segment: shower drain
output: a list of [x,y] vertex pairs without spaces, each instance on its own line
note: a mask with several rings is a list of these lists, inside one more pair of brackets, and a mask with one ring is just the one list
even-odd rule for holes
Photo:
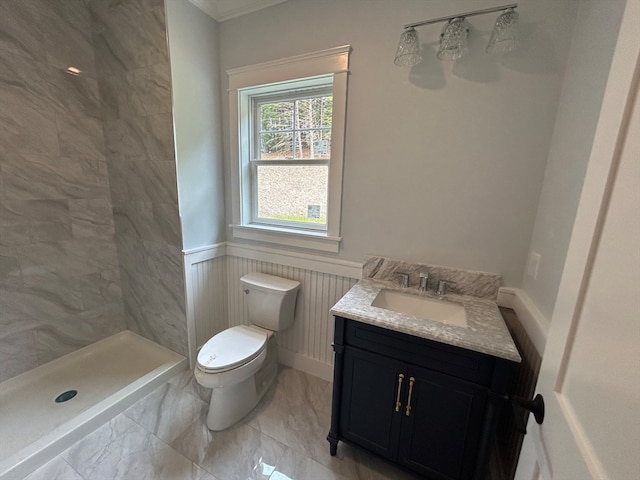
[[72,399],[73,398],[78,394],[77,390],[69,390],[62,393],[55,398],[55,402],[58,403],[62,403]]

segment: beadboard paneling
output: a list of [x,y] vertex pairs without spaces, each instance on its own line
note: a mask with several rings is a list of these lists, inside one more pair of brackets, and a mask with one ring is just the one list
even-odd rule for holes
[[[308,255],[297,257],[291,254],[281,255],[268,251],[249,250],[247,256],[238,255],[239,247],[233,247],[231,254],[227,244],[217,244],[209,247],[185,251],[185,282],[189,331],[190,361],[193,369],[197,351],[208,339],[226,328],[249,323],[240,278],[249,272],[260,272],[300,281],[301,285],[297,300],[294,324],[278,334],[279,362],[331,381],[332,375],[333,353],[331,345],[333,338],[334,322],[329,310],[359,279],[341,275],[346,272],[359,273],[354,265],[322,263],[320,258],[310,259]],[[323,271],[307,268],[311,265],[320,267]],[[284,263],[273,262],[279,259]],[[336,272],[330,274],[332,267]]]
[[[280,362],[309,373],[330,380],[333,360],[332,344],[334,323],[329,309],[359,280],[355,276],[360,273],[355,262],[324,261],[322,257],[292,252],[283,252],[261,247],[247,247],[226,243],[222,243],[183,252],[185,256],[185,284],[187,300],[187,315],[189,327],[190,361],[193,369],[197,349],[215,334],[228,327],[249,323],[240,282],[241,277],[250,272],[261,272],[300,281],[301,287],[297,300],[295,317],[293,325],[279,334]],[[526,331],[514,331],[516,327],[523,329],[520,321],[510,322],[511,318],[505,315],[509,328],[521,351],[526,350],[527,355],[537,353],[535,343],[530,340]],[[527,371],[518,391],[534,386],[539,366],[532,356],[532,365]],[[501,306],[512,307],[512,298],[516,292],[510,288],[502,288],[498,299]]]
[[225,257],[217,257],[193,264],[191,268],[192,296],[193,300],[192,305],[195,320],[196,347],[199,348],[214,335],[227,328],[226,279],[226,266]]
[[279,334],[279,346],[303,356],[328,365],[333,364],[333,353],[331,345],[333,337],[333,318],[330,313],[330,308],[356,283],[355,279],[257,260],[226,255],[228,287],[227,297],[229,326],[248,324],[247,309],[244,303],[240,280],[243,275],[256,271],[299,281],[301,285],[297,300],[295,317],[293,325]]

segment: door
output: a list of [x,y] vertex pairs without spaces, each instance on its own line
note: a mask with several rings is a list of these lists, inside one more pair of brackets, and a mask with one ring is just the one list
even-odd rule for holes
[[399,403],[404,397],[406,384],[403,363],[386,357],[351,347],[346,347],[344,353],[344,370],[340,419],[340,432],[343,437],[387,458],[395,460],[397,456],[398,442],[402,408]]
[[516,476],[518,480],[546,479],[571,480],[593,479],[634,480],[640,478],[640,137],[640,107],[638,91],[638,60],[640,41],[636,22],[640,15],[640,1],[630,0],[627,4],[602,108],[549,332],[537,389],[545,398],[546,414],[543,424],[539,426],[530,419]]
[[428,477],[452,480],[472,478],[476,464],[479,442],[482,432],[487,394],[487,388],[422,368],[411,366],[407,372],[407,390],[401,414],[403,420],[398,461]]

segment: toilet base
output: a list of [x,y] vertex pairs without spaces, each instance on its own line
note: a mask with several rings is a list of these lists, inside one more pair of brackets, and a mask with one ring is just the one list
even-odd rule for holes
[[[208,428],[213,431],[221,431],[233,425],[253,410],[273,382],[277,374],[277,355],[268,351],[266,361],[257,373],[238,383],[222,387],[213,388],[206,423]],[[267,348],[275,349],[275,342]]]

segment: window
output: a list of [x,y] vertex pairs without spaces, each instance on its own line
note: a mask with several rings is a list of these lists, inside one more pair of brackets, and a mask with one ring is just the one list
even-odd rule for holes
[[326,231],[328,176],[331,146],[332,102],[332,87],[287,93],[275,96],[252,96],[253,127],[250,132],[253,151],[251,157],[252,195],[252,222],[261,224]]
[[236,237],[332,252],[339,251],[342,184],[342,169],[346,98],[348,55],[351,48],[347,46],[274,62],[229,71],[230,101],[231,161],[237,168],[233,168],[233,233]]

